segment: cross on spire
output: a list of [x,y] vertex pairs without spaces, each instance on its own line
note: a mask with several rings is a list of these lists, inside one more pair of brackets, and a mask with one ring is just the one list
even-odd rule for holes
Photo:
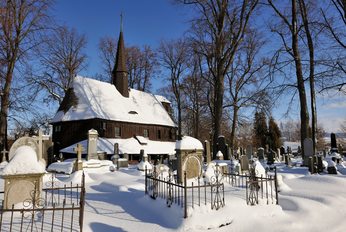
[[120,30],[122,33],[123,29],[123,14],[121,11],[120,18]]

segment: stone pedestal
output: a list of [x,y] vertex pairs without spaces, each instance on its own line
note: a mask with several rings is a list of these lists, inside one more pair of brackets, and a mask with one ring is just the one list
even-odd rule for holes
[[87,160],[94,159],[98,159],[97,148],[98,134],[97,130],[92,129],[88,131],[88,139],[87,156]]
[[[42,178],[45,173],[37,173],[33,174],[27,174],[5,175],[2,176],[4,180],[5,185],[4,198],[4,209],[11,209],[13,204],[16,208],[23,208],[23,202],[28,201],[32,202],[35,198],[36,202],[41,195],[42,189]],[[34,197],[34,193],[36,194]]]

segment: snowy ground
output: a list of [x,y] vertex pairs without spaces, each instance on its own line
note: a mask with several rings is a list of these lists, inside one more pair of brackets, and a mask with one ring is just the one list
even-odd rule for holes
[[[211,205],[189,209],[187,219],[183,219],[183,208],[173,204],[169,209],[163,199],[154,200],[144,194],[144,173],[138,170],[133,166],[110,173],[108,165],[97,168],[86,168],[86,199],[84,225],[84,231],[199,231],[306,231],[346,231],[346,175],[340,173],[346,173],[341,166],[339,175],[310,175],[306,168],[294,167],[290,168],[278,164],[278,179],[280,190],[279,197],[280,205],[270,204],[262,204],[255,206],[246,205],[244,190],[235,189],[225,183],[225,207],[217,211],[209,209]],[[80,175],[71,179],[78,182]]]

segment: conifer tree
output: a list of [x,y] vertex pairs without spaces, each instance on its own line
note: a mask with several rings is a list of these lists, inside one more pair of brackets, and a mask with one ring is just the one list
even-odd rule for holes
[[264,112],[262,111],[255,113],[254,124],[254,128],[253,145],[256,147],[262,147],[264,148],[267,143],[267,139],[268,129],[266,120],[266,116]]
[[269,121],[268,136],[268,143],[271,149],[275,151],[282,145],[282,143],[280,139],[281,135],[281,132],[278,126],[273,117],[270,117]]

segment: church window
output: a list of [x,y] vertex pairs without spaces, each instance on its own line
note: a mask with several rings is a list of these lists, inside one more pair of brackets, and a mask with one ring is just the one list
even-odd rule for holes
[[121,128],[119,127],[115,127],[115,137],[120,137],[121,135]]
[[147,138],[149,137],[149,130],[148,129],[144,129],[143,136]]
[[160,139],[161,139],[161,130],[158,130],[157,133],[157,138]]

